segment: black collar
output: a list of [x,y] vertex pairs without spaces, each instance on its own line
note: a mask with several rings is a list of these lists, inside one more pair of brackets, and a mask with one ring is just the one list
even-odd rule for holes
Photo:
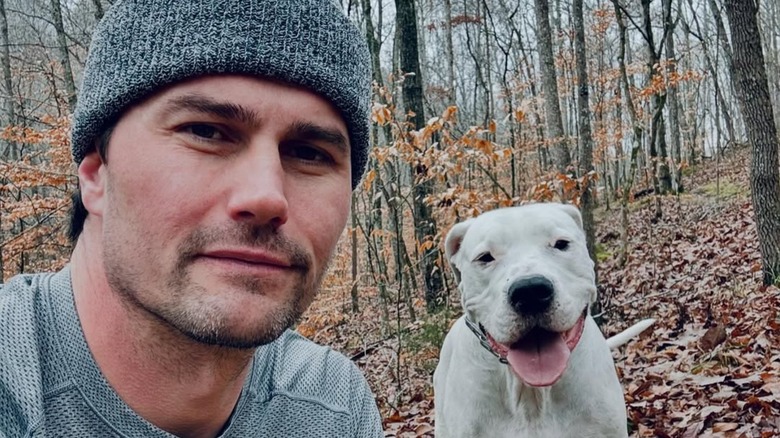
[[497,358],[501,363],[506,364],[508,363],[507,359],[494,350],[490,344],[489,340],[487,338],[486,332],[483,326],[479,323],[476,324],[467,317],[469,316],[464,316],[464,320],[467,326],[477,337],[481,345],[488,351]]

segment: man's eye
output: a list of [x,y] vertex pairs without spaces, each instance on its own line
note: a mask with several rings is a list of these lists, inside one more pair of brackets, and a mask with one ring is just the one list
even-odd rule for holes
[[334,161],[331,156],[319,149],[314,147],[303,145],[297,145],[287,148],[287,154],[293,158],[304,161],[308,161],[326,163]]
[[490,252],[486,252],[481,254],[475,259],[476,262],[483,263],[489,263],[495,260],[491,253]]
[[225,139],[225,135],[216,127],[208,124],[193,124],[184,127],[183,131],[202,139],[213,141],[216,141]]

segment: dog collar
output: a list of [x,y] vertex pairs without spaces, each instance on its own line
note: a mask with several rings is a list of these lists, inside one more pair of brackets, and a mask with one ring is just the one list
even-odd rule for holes
[[476,324],[467,317],[464,318],[464,319],[467,326],[476,336],[482,346],[499,360],[502,364],[508,364],[508,360],[493,349],[488,339],[487,338],[485,330],[481,323]]

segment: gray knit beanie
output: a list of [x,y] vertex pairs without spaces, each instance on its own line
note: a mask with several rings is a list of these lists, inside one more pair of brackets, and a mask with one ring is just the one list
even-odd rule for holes
[[341,113],[349,131],[352,159],[352,188],[357,187],[367,162],[371,80],[369,53],[364,38],[332,0],[117,0],[95,29],[85,68],[72,126],[72,153],[77,164],[95,148],[95,138],[118,119],[127,107],[169,84],[205,74],[232,73],[272,78],[307,88],[328,99]]

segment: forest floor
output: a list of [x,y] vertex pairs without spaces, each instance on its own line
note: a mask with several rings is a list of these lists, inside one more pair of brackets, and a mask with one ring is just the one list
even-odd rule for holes
[[[663,218],[654,222],[654,197],[648,196],[635,200],[630,207],[630,248],[627,263],[622,267],[617,266],[620,222],[619,205],[612,201],[609,211],[603,202],[596,213],[599,268],[599,287],[605,320],[600,326],[608,337],[643,318],[656,317],[657,323],[637,339],[613,353],[628,408],[630,437],[780,437],[780,289],[761,285],[760,260],[748,182],[749,150],[732,151],[721,161],[710,160],[686,170],[686,190],[682,195],[661,197]],[[351,357],[364,372],[377,397],[387,437],[431,437],[434,433],[432,374],[438,360],[438,348],[450,324],[460,315],[457,293],[453,291],[447,311],[427,316],[421,299],[416,300],[417,321],[410,321],[408,309],[394,308],[385,320],[375,287],[363,287],[360,291],[361,312],[354,314],[344,310],[349,300],[349,286],[325,287],[299,326],[301,332],[318,342],[327,344]]]

